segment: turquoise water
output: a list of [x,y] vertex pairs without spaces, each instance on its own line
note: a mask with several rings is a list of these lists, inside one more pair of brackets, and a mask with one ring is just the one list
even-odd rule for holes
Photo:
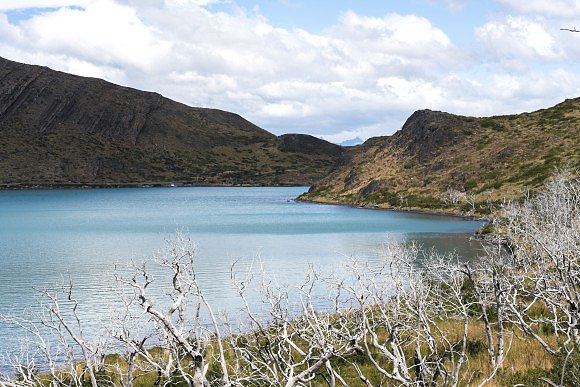
[[[63,280],[72,282],[90,327],[98,328],[110,316],[110,307],[115,301],[114,264],[124,265],[131,260],[150,260],[156,250],[164,246],[163,238],[172,236],[176,229],[182,229],[197,244],[198,260],[198,280],[214,308],[233,312],[240,302],[230,280],[230,265],[239,259],[241,267],[247,267],[254,261],[259,260],[278,282],[291,284],[301,281],[309,263],[328,271],[338,268],[346,255],[372,262],[380,261],[380,250],[387,237],[405,241],[415,240],[427,247],[433,246],[440,251],[456,251],[467,258],[476,255],[480,245],[468,240],[469,235],[481,226],[482,222],[450,217],[351,208],[340,206],[299,203],[291,200],[308,189],[304,187],[280,188],[196,188],[181,188],[11,191],[0,191],[0,315],[24,316],[38,306],[38,289],[52,288]],[[10,326],[0,323],[0,352],[19,348],[20,333]]]

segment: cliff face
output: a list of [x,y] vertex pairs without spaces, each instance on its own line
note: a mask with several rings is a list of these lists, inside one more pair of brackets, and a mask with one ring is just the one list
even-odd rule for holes
[[427,161],[431,159],[446,148],[454,145],[461,141],[463,132],[478,130],[478,125],[474,122],[470,122],[466,121],[461,117],[446,113],[427,110],[421,110],[412,114],[407,120],[400,131],[394,135],[392,141],[393,145],[403,150],[405,155],[414,157],[419,161]]
[[525,114],[482,118],[461,116],[427,110],[418,111],[411,115],[401,130],[391,136],[370,139],[347,153],[328,176],[313,186],[303,199],[325,202],[333,202],[393,208],[451,212],[486,213],[504,199],[520,198],[528,191],[542,186],[558,167],[580,168],[580,98],[565,101],[551,108]]
[[136,183],[177,181],[216,184],[309,184],[328,172],[342,149],[317,138],[318,152],[309,152],[310,136],[296,135],[299,145],[287,148],[285,137],[279,138],[235,114],[218,110],[189,107],[156,94],[119,86],[97,79],[81,77],[54,71],[44,67],[21,64],[0,58],[0,184],[29,183]]

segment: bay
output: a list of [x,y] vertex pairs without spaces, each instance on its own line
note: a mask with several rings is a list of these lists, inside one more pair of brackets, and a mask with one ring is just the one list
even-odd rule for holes
[[[414,241],[442,252],[454,251],[466,258],[476,257],[480,248],[479,243],[470,241],[468,237],[484,223],[455,217],[363,209],[341,206],[294,202],[294,198],[306,191],[307,187],[218,188],[214,187],[188,187],[184,188],[150,188],[75,190],[0,191],[0,315],[23,317],[37,310],[39,303],[38,290],[54,288],[63,282],[71,282],[89,329],[96,332],[110,319],[112,306],[118,296],[114,275],[114,265],[125,266],[130,260],[150,261],[154,255],[177,230],[181,230],[196,244],[198,280],[210,302],[217,309],[234,313],[240,301],[230,279],[230,266],[237,261],[240,268],[253,268],[259,261],[275,281],[289,285],[301,282],[310,264],[325,271],[338,270],[347,256],[370,262],[379,262],[381,247],[388,238],[404,242]],[[18,350],[22,340],[21,332],[9,325],[0,323],[0,354]],[[158,288],[159,297],[163,297],[163,290]]]

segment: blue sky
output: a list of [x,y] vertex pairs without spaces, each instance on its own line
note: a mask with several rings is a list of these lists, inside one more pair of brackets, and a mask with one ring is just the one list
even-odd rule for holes
[[214,5],[215,9],[230,10],[236,7],[241,7],[249,11],[255,10],[257,6],[259,11],[274,25],[286,28],[302,28],[315,33],[321,32],[325,29],[333,26],[340,15],[346,11],[350,10],[362,15],[377,16],[382,16],[389,13],[410,14],[426,17],[456,39],[461,40],[472,36],[471,26],[483,23],[488,15],[494,12],[497,8],[493,1],[471,1],[461,6],[455,7],[431,1],[419,0],[396,1],[350,0],[317,0],[313,1],[295,0],[265,0],[259,1],[244,0],[233,3]]
[[338,142],[352,138],[390,134],[399,129],[413,110],[427,108],[467,115],[490,115],[522,112],[549,106],[580,95],[580,34],[564,33],[558,28],[580,26],[580,2],[576,0],[488,0],[330,1],[270,0],[0,0],[0,56],[27,63],[38,64],[81,75],[97,77],[132,87],[159,92],[170,98],[195,106],[213,107],[236,112],[268,130],[277,133],[295,132],[308,133]]

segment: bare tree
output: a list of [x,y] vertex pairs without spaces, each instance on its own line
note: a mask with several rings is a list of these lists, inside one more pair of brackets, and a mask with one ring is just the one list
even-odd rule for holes
[[500,239],[486,247],[486,254],[480,261],[463,264],[461,269],[465,277],[465,285],[467,285],[463,290],[463,296],[472,298],[471,312],[477,320],[483,322],[486,336],[488,357],[492,370],[482,384],[486,383],[491,380],[502,365],[509,350],[513,334],[507,331],[507,326],[509,326],[508,309],[509,298],[513,284],[511,274],[513,268],[510,257],[504,250]]
[[[134,289],[138,304],[153,324],[157,346],[167,351],[170,360],[159,363],[151,356],[141,343],[131,342],[121,335],[123,343],[129,344],[135,353],[143,354],[166,378],[171,378],[171,374],[176,371],[181,379],[190,386],[197,387],[208,386],[209,382],[206,376],[208,365],[205,360],[206,348],[216,346],[222,373],[222,385],[229,385],[229,378],[220,329],[214,312],[197,282],[195,269],[196,257],[194,244],[181,232],[177,232],[175,239],[167,241],[168,248],[166,253],[157,258],[159,264],[169,272],[171,277],[171,286],[168,294],[173,302],[164,310],[160,309],[149,292],[150,286],[155,282],[155,278],[147,269],[146,265],[131,264],[134,274],[128,278],[118,275],[117,282]],[[199,319],[200,304],[206,308],[212,321],[214,331],[210,332],[197,323],[193,324],[187,318],[188,303],[197,301],[197,319]]]
[[[532,197],[528,197],[522,204],[513,203],[504,209],[502,226],[505,230],[514,260],[520,269],[514,279],[514,286],[507,304],[512,314],[513,322],[517,324],[528,334],[535,338],[550,354],[564,356],[568,359],[580,346],[580,184],[576,173],[568,171],[559,173],[547,184],[546,188]],[[542,329],[552,329],[557,337],[557,344],[548,343],[540,334]],[[565,360],[562,372],[563,379],[567,364]]]
[[[467,358],[466,352],[470,317],[469,311],[471,303],[462,296],[463,274],[454,258],[423,251],[417,246],[402,246],[394,244],[386,244],[383,265],[377,270],[355,261],[350,268],[355,280],[351,286],[342,285],[350,293],[353,300],[357,300],[363,327],[362,345],[366,356],[382,376],[400,385],[432,385],[455,386],[461,382]],[[361,380],[368,386],[373,385],[370,376],[365,374],[357,364],[352,362]],[[460,323],[462,333],[457,335],[450,322]],[[428,255],[422,263],[426,266],[420,267],[423,255]]]
[[[243,279],[236,282],[250,325],[245,329],[237,329],[245,334],[230,333],[230,346],[234,349],[237,384],[248,380],[258,384],[263,383],[268,385],[289,387],[306,385],[317,376],[327,381],[328,385],[334,386],[338,383],[347,385],[340,373],[331,363],[332,359],[345,357],[353,352],[364,333],[361,326],[356,324],[361,320],[354,316],[358,311],[345,311],[334,313],[316,310],[315,305],[315,289],[323,283],[315,270],[311,268],[304,283],[293,288],[295,298],[294,302],[288,288],[275,286],[262,271],[260,291],[264,303],[268,306],[267,313],[261,315],[253,311],[246,295],[254,275],[250,274]],[[236,281],[237,277],[232,267],[232,276]],[[328,301],[337,298],[329,296]]]
[[[64,284],[52,291],[46,290],[41,291],[42,301],[38,314],[32,319],[19,319],[12,317],[3,317],[4,321],[20,328],[28,334],[28,343],[25,348],[38,356],[29,358],[27,362],[23,363],[14,358],[12,363],[16,374],[22,385],[32,386],[41,385],[40,373],[49,378],[53,385],[84,386],[87,379],[92,387],[98,387],[97,374],[102,371],[104,355],[108,349],[106,337],[90,342],[86,339],[83,321],[78,312],[79,302],[73,297],[73,284]],[[42,362],[45,370],[37,365],[37,359]],[[0,385],[5,382],[0,379]]]
[[449,188],[443,196],[443,200],[446,205],[450,205],[453,207],[457,207],[463,203],[468,204],[470,207],[472,212],[474,212],[476,208],[475,203],[475,197],[471,194],[464,191],[460,191],[452,188]]

